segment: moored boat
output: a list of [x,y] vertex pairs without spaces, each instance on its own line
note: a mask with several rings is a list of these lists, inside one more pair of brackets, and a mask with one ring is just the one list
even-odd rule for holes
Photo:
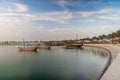
[[38,48],[33,45],[34,44],[26,43],[23,38],[23,46],[22,47],[18,47],[20,51],[36,51],[37,49]]
[[37,47],[18,47],[20,51],[36,51],[37,49]]
[[82,44],[68,44],[66,47],[66,49],[69,49],[80,48],[84,45]]
[[41,43],[38,47],[38,49],[50,49],[52,47],[50,45],[42,44]]

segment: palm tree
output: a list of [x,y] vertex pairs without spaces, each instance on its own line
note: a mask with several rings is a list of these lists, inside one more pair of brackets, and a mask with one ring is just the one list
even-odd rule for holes
[[103,39],[106,39],[106,35],[104,34],[102,35]]
[[99,38],[95,36],[91,38],[91,40],[93,43],[95,39],[95,42],[99,43],[98,42]]
[[109,34],[108,35],[108,39],[112,39],[112,43],[113,43],[117,35],[114,31],[113,33]]
[[117,33],[118,32],[114,32],[112,33],[113,37],[115,43],[117,40],[116,41]]
[[118,38],[118,42],[120,42],[120,28],[116,33]]
[[101,35],[97,37],[100,39],[101,41],[104,37]]

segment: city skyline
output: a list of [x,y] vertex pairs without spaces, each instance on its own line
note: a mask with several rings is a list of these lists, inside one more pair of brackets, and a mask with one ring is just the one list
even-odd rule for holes
[[0,0],[0,40],[4,41],[9,40],[7,41],[16,40],[21,40],[24,38],[27,40],[52,40],[71,39],[75,39],[77,34],[79,39],[80,38],[96,36],[103,34],[107,34],[117,30],[120,28],[120,22],[119,24],[120,18],[120,13],[119,8],[120,10],[120,4],[119,6],[120,1],[118,0],[97,0],[99,1],[93,0],[35,0]]

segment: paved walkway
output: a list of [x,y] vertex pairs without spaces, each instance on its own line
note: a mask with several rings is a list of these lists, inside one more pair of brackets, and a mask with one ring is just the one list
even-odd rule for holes
[[96,46],[105,48],[110,50],[113,55],[112,56],[114,57],[112,62],[108,69],[107,70],[102,77],[101,80],[120,80],[120,53],[119,55],[120,51],[120,46],[118,43],[117,45],[111,44],[88,44],[86,45],[92,46]]

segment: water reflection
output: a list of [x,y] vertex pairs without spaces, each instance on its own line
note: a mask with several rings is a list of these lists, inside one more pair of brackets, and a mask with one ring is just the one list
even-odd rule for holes
[[36,51],[18,51],[18,53],[22,53],[31,54],[36,54],[38,52]]
[[97,48],[93,47],[95,48],[91,47],[84,47],[84,51],[85,51],[89,53],[90,51],[95,55],[100,55],[102,57],[107,57],[108,55],[108,51],[107,51],[104,49],[100,48]]

